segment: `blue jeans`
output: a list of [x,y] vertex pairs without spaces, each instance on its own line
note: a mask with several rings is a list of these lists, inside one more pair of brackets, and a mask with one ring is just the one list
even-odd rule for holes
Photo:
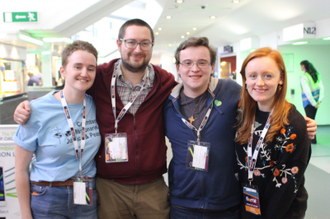
[[170,212],[170,219],[240,219],[240,206],[236,206],[223,211],[202,211],[184,208],[175,205],[171,205]]
[[73,204],[73,186],[62,187],[58,187],[42,186],[31,183],[31,207],[32,215],[34,219],[97,219],[97,196],[95,186],[95,181],[94,179],[93,198],[93,205],[77,205]]

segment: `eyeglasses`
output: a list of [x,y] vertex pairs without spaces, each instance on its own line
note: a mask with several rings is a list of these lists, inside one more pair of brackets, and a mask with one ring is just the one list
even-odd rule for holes
[[196,62],[192,62],[191,60],[185,60],[179,64],[183,65],[184,67],[191,68],[192,68],[195,63],[199,68],[205,68],[209,65],[211,64],[209,62],[204,60],[200,60]]
[[126,48],[131,49],[135,49],[139,43],[141,50],[147,51],[151,50],[151,49],[153,45],[154,44],[147,41],[139,42],[135,41],[137,40],[129,39],[120,39],[120,41],[124,42]]

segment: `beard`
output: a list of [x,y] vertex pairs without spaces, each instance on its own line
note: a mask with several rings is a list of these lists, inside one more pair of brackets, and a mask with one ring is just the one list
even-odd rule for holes
[[[148,64],[150,60],[148,60],[148,61],[144,59],[142,64],[138,66],[135,66],[130,63],[129,59],[132,54],[130,52],[128,55],[128,59],[123,59],[122,57],[122,61],[121,59],[123,65],[128,71],[133,72],[140,72],[145,70],[148,65]],[[140,56],[144,58],[147,57],[143,54],[136,54],[134,55]]]

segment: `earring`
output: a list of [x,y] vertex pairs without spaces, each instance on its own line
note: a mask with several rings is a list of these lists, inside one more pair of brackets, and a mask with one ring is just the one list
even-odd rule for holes
[[280,84],[278,86],[278,90],[281,91],[281,90],[283,86],[284,85]]

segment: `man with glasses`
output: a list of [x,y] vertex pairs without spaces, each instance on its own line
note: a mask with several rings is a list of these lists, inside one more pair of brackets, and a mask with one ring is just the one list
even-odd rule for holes
[[[117,42],[118,49],[121,55],[121,59],[116,59],[97,67],[97,72],[94,84],[88,92],[92,96],[96,106],[97,120],[102,138],[101,147],[96,157],[97,165],[97,173],[96,186],[98,193],[98,218],[131,219],[135,218],[152,219],[164,219],[169,217],[168,189],[162,176],[166,171],[166,150],[162,109],[165,100],[176,83],[173,75],[160,68],[149,63],[151,58],[154,39],[153,31],[147,23],[139,19],[132,19],[123,24],[119,31]],[[29,109],[26,102],[20,104],[15,113],[14,118],[16,122],[22,124],[28,115],[24,112],[23,108]]]
[[218,219],[222,218],[231,219],[238,219],[241,197],[241,190],[235,175],[236,160],[234,142],[235,132],[234,127],[237,107],[241,88],[237,83],[231,80],[219,80],[211,76],[214,70],[216,58],[216,51],[210,46],[207,37],[201,37],[197,38],[192,37],[180,44],[175,53],[176,66],[183,83],[176,86],[167,100],[164,107],[165,133],[172,145],[173,158],[170,164],[169,171],[170,203],[171,203],[170,218],[175,219],[187,218],[192,219]]

